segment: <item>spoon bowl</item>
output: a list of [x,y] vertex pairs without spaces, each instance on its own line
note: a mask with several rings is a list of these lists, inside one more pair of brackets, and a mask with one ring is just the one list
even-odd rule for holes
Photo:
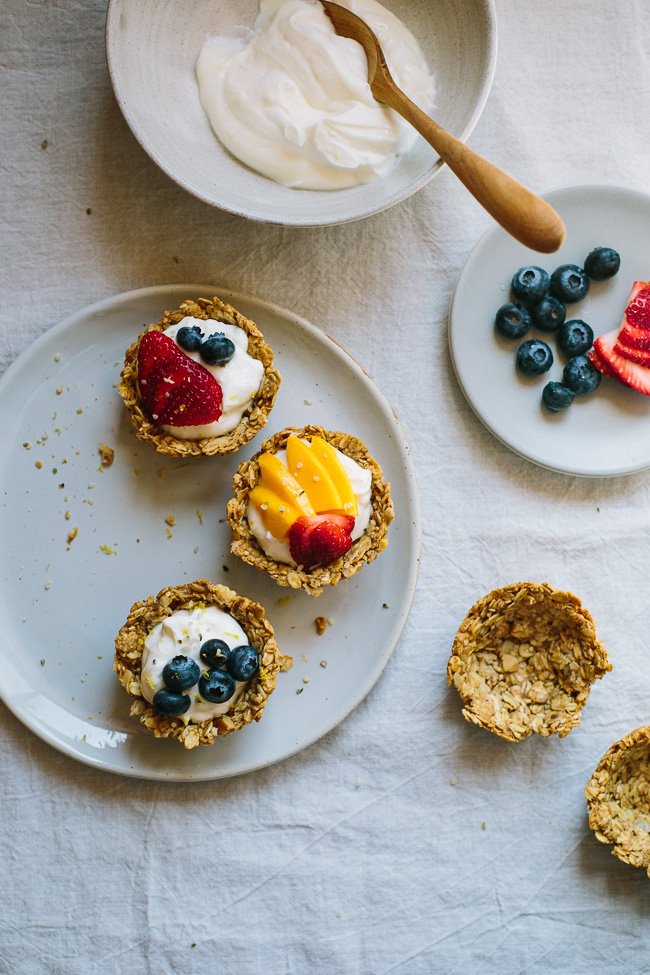
[[414,126],[478,201],[504,229],[525,246],[543,253],[550,253],[559,249],[565,238],[564,224],[555,210],[546,202],[462,143],[423,112],[397,85],[391,75],[378,39],[368,24],[351,11],[330,0],[320,0],[337,34],[355,41],[363,47],[368,63],[368,79],[372,93],[377,100],[386,104]]

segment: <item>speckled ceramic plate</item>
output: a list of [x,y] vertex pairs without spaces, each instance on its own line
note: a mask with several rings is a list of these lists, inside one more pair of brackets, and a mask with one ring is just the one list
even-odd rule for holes
[[[0,409],[4,419],[0,449],[0,603],[4,622],[0,653],[0,696],[17,717],[45,741],[79,761],[114,772],[151,779],[204,780],[230,776],[274,763],[304,748],[334,727],[367,695],[387,664],[408,616],[416,584],[421,534],[417,488],[409,450],[396,417],[375,385],[347,353],[314,326],[273,305],[211,286],[173,286],[135,291],[94,304],[53,327],[19,357],[0,382]],[[387,551],[358,575],[316,598],[279,588],[266,576],[232,558],[225,509],[237,464],[257,450],[264,434],[230,458],[165,459],[137,439],[116,389],[124,352],[141,327],[188,297],[218,294],[257,322],[274,350],[283,381],[267,432],[312,422],[353,433],[363,439],[391,481],[396,513]],[[278,643],[295,661],[293,669],[281,675],[261,722],[208,746],[187,751],[173,740],[158,741],[128,716],[130,701],[112,672],[113,641],[133,602],[170,585],[203,577],[223,583],[262,603],[275,628]],[[98,448],[100,441],[116,450],[113,465],[102,470]],[[334,620],[323,636],[317,637],[314,622],[318,615]],[[73,527],[79,532],[69,545],[66,538]]]
[[450,309],[449,334],[451,353],[458,380],[472,408],[491,432],[511,449],[537,464],[562,473],[586,476],[612,476],[632,473],[650,467],[650,398],[605,376],[595,394],[576,398],[566,413],[552,414],[541,404],[541,391],[548,381],[560,381],[566,358],[558,349],[555,336],[532,329],[525,338],[539,337],[550,344],[555,360],[551,370],[541,377],[524,377],[516,368],[515,357],[520,342],[503,340],[494,330],[495,311],[510,299],[510,282],[515,270],[527,264],[539,265],[551,272],[562,263],[582,264],[588,253],[596,246],[612,246],[621,254],[621,267],[617,276],[607,282],[592,282],[588,296],[581,302],[567,306],[567,319],[580,318],[592,325],[596,337],[619,326],[634,280],[650,280],[650,196],[634,190],[602,184],[560,188],[545,195],[564,219],[567,230],[566,242],[556,254],[547,257],[525,248],[496,225],[487,232],[472,251],[458,277]]
[[[356,187],[330,192],[290,189],[263,177],[235,159],[215,137],[200,104],[195,76],[195,63],[205,38],[219,33],[234,37],[252,26],[258,11],[258,0],[110,0],[107,19],[106,48],[112,84],[125,119],[147,154],[179,185],[207,203],[248,218],[281,225],[314,226],[342,223],[380,212],[410,196],[437,175],[442,165],[436,153],[420,138],[389,176]],[[436,120],[459,138],[466,139],[479,119],[491,87],[496,61],[496,18],[492,0],[382,0],[418,38],[436,82]]]

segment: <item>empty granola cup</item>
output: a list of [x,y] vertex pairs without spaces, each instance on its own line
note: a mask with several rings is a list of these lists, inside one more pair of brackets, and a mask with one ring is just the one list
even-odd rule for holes
[[612,847],[612,854],[624,862],[645,869],[650,877],[650,727],[640,727],[614,743],[601,759],[585,790],[589,814],[589,825],[599,841]]
[[[133,605],[115,640],[114,669],[121,684],[134,700],[130,712],[157,738],[176,738],[187,748],[213,744],[217,736],[226,736],[261,718],[268,700],[275,687],[277,674],[292,667],[292,658],[282,654],[274,639],[274,632],[260,605],[226,587],[201,579],[191,583],[169,587]],[[177,698],[182,709],[174,707]]]
[[[119,386],[119,392],[129,413],[139,439],[150,444],[161,454],[175,457],[208,456],[230,454],[249,442],[265,425],[273,407],[281,381],[279,372],[273,367],[274,355],[256,324],[217,297],[183,301],[177,311],[166,311],[161,320],[145,329],[127,350]],[[179,337],[175,344],[180,346],[181,358],[206,381],[213,395],[215,379],[219,387],[220,405],[216,413],[218,420],[211,423],[182,426],[167,425],[154,411],[147,411],[143,400],[144,378],[140,374],[140,348],[143,338],[153,331],[170,333],[172,340],[186,318],[190,331],[199,328],[215,331],[215,322],[230,328],[230,360],[203,360],[203,349],[181,346]],[[241,379],[252,371],[255,389],[243,388]],[[175,387],[171,378],[156,379],[168,392]]]
[[455,637],[447,669],[448,682],[456,687],[465,705],[462,712],[466,719],[510,741],[521,741],[533,732],[545,737],[555,733],[564,738],[580,722],[581,709],[587,700],[592,683],[611,669],[604,643],[598,640],[594,620],[574,594],[558,590],[546,583],[520,582],[491,592],[476,603],[466,616]]

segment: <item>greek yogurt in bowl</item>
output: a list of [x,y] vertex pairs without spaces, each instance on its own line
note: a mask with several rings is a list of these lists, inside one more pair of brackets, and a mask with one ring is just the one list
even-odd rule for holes
[[[366,56],[358,42],[337,35],[321,4],[312,0],[261,0],[259,14],[248,37],[210,36],[203,45],[196,66],[201,102],[214,132],[232,154],[258,172],[287,187],[316,190],[332,190],[348,188],[387,175],[417,139],[417,133],[405,120],[374,98],[369,86]],[[377,34],[395,81],[424,112],[431,112],[434,102],[434,85],[426,60],[415,38],[395,15],[373,0],[342,0],[342,4],[361,16]]]

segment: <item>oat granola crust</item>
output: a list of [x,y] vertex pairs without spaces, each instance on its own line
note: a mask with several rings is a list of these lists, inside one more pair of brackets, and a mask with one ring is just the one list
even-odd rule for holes
[[[394,510],[390,494],[390,484],[384,480],[382,469],[372,457],[361,440],[342,432],[326,430],[320,426],[311,425],[301,428],[287,428],[264,441],[259,452],[250,460],[241,463],[233,479],[234,498],[227,503],[227,517],[234,536],[230,551],[257,569],[266,572],[281,586],[288,586],[295,590],[303,589],[314,597],[322,593],[325,586],[335,586],[343,578],[349,578],[359,572],[365,564],[373,561],[388,545],[387,530],[394,518]],[[369,469],[372,475],[371,503],[372,507],[369,524],[362,536],[353,543],[351,549],[343,556],[327,566],[318,566],[309,571],[273,560],[264,553],[250,529],[246,516],[249,493],[258,483],[260,476],[258,459],[262,452],[274,453],[284,448],[290,435],[305,438],[319,436],[363,467]]]
[[634,866],[644,868],[650,878],[650,727],[645,726],[636,729],[613,744],[601,759],[585,790],[589,814],[589,825],[600,842],[611,845],[613,854],[621,860]]
[[519,741],[534,732],[545,738],[554,732],[564,738],[580,721],[581,709],[588,697],[591,684],[611,669],[605,646],[597,638],[594,620],[576,596],[543,583],[521,582],[492,591],[473,606],[462,623],[455,638],[447,668],[448,683],[456,686],[465,705],[462,713],[467,720],[491,731],[508,741]]
[[[273,353],[256,324],[242,315],[228,304],[223,304],[217,296],[211,299],[201,298],[182,302],[178,311],[166,311],[160,322],[145,329],[127,351],[119,385],[119,391],[131,416],[138,438],[153,445],[159,453],[177,457],[226,454],[232,453],[251,440],[265,425],[274,403],[280,383],[280,374],[273,366]],[[137,353],[142,336],[152,330],[163,331],[186,317],[223,321],[242,328],[248,336],[248,353],[264,364],[264,374],[250,412],[245,413],[237,427],[231,432],[221,436],[194,441],[180,440],[166,433],[150,421],[143,411],[137,385]]]
[[[274,689],[278,672],[292,667],[293,659],[282,654],[274,639],[274,632],[260,605],[224,586],[201,579],[191,583],[168,587],[143,602],[135,602],[115,641],[114,670],[125,689],[135,700],[130,711],[158,738],[176,737],[187,748],[214,743],[216,735],[226,736],[250,723],[261,719],[268,698]],[[185,723],[182,718],[159,714],[142,696],[140,682],[144,640],[153,627],[177,610],[195,607],[203,604],[216,606],[228,613],[239,622],[259,657],[260,671],[226,714],[198,723]]]

